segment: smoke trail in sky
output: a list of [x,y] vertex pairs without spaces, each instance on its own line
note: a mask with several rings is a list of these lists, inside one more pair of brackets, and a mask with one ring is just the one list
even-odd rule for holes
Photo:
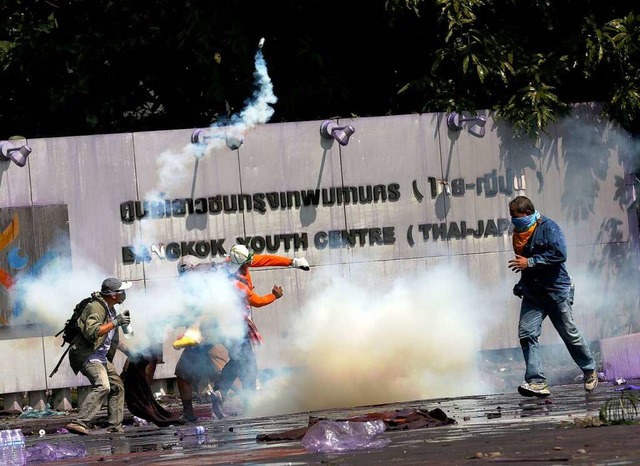
[[[199,142],[186,144],[179,153],[169,149],[158,155],[156,159],[157,169],[157,181],[155,187],[144,194],[144,201],[152,203],[161,203],[172,197],[172,193],[179,189],[183,189],[190,177],[194,164],[194,160],[210,155],[212,151],[225,147],[236,148],[240,146],[247,131],[258,125],[267,123],[273,115],[274,111],[272,105],[277,102],[277,98],[274,94],[273,87],[262,51],[258,50],[255,55],[254,88],[251,98],[245,100],[244,107],[239,113],[218,120],[203,132]],[[155,243],[156,230],[155,221],[143,217],[140,223],[140,232],[138,238],[134,240],[133,248],[136,255],[140,258],[144,251],[142,244]]]
[[251,98],[244,101],[245,106],[240,113],[221,119],[209,127],[207,131],[203,133],[202,140],[194,145],[196,155],[205,155],[212,150],[228,145],[235,147],[242,142],[247,131],[256,126],[268,122],[273,115],[274,111],[272,105],[276,103],[278,98],[274,95],[272,82],[268,74],[265,60],[261,50],[257,50],[255,57],[255,65],[254,78],[255,88]]

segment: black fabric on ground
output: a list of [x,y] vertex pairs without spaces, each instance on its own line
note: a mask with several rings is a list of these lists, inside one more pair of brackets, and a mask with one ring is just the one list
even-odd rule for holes
[[155,424],[160,427],[184,423],[179,414],[175,414],[168,411],[157,402],[145,377],[145,368],[150,362],[144,359],[136,360],[129,359],[124,366],[121,376],[124,383],[125,393],[125,402],[127,407],[131,414],[147,421]]
[[[338,421],[365,422],[376,420],[382,420],[385,424],[387,430],[409,430],[457,424],[456,420],[447,416],[441,409],[437,408],[430,411],[419,409],[408,409],[392,411],[375,412],[360,416],[353,417],[346,419],[338,419]],[[263,441],[300,440],[311,426],[323,419],[310,416],[308,426],[277,433],[267,434],[257,434],[256,441]]]

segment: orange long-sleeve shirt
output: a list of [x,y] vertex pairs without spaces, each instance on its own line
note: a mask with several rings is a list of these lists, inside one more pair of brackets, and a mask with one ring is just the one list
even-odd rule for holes
[[241,267],[238,272],[246,281],[250,289],[253,290],[253,285],[250,273],[249,268],[264,267],[289,267],[293,264],[293,259],[282,256],[269,254],[255,254],[253,257],[251,262]]
[[261,307],[270,304],[277,298],[271,293],[261,296],[253,292],[254,287],[252,282],[252,278],[249,269],[255,267],[289,267],[293,264],[293,259],[282,256],[270,254],[255,254],[250,263],[242,266],[236,274],[241,279],[236,282],[239,289],[246,293],[249,305],[255,307]]

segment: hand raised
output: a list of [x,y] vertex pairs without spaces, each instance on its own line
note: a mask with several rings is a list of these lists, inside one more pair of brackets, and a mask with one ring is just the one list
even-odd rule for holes
[[278,286],[279,285],[274,285],[272,289],[272,292],[275,296],[277,300],[283,296],[283,291],[282,287]]
[[527,258],[522,256],[516,255],[514,259],[509,260],[508,265],[509,268],[516,273],[520,272],[528,267],[528,263]]

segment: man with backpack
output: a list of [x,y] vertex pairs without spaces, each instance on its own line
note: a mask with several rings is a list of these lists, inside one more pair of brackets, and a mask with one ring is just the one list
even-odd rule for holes
[[107,400],[108,432],[123,432],[124,385],[113,362],[116,349],[120,349],[127,354],[126,348],[120,344],[118,328],[130,324],[130,318],[128,310],[117,314],[114,306],[123,303],[126,298],[126,290],[132,286],[132,282],[123,282],[116,278],[108,278],[103,281],[101,291],[92,293],[92,300],[86,304],[77,321],[80,332],[71,345],[69,353],[69,362],[74,373],[81,372],[90,382],[92,389],[82,404],[75,420],[65,426],[69,431],[81,435],[89,435],[89,424]]

